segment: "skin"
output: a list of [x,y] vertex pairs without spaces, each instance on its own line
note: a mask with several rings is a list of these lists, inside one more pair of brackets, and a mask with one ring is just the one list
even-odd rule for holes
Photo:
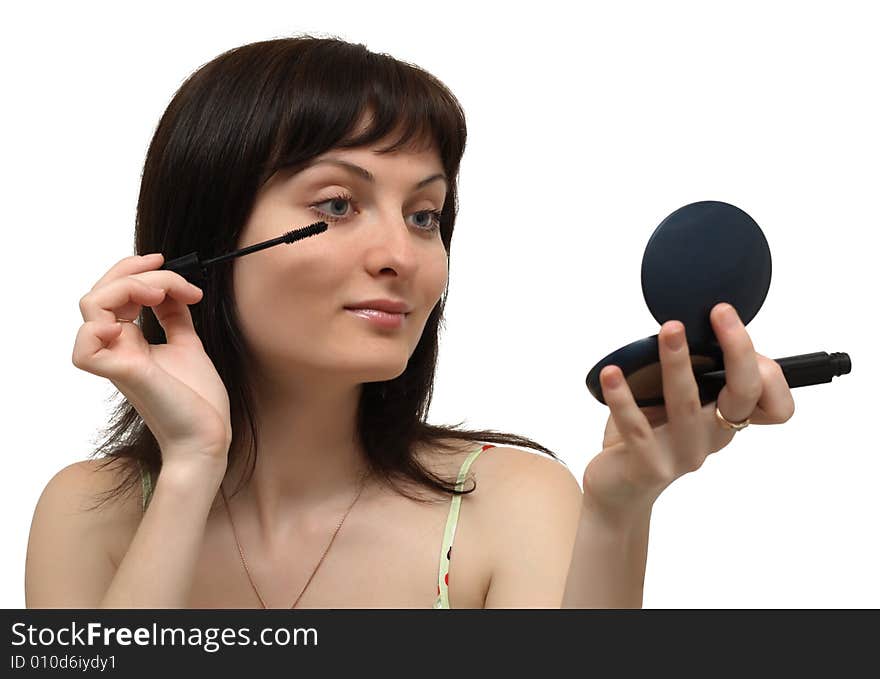
[[[317,158],[345,160],[369,170],[376,177],[375,184],[337,165],[319,163],[294,175],[277,173],[263,188],[236,247],[244,247],[322,219],[328,222],[328,231],[290,246],[281,246],[235,260],[233,276],[235,298],[245,339],[259,359],[254,375],[260,446],[255,474],[246,491],[230,500],[237,513],[256,512],[260,535],[272,547],[285,541],[287,516],[322,503],[338,515],[351,501],[358,476],[367,468],[363,453],[355,439],[355,418],[363,382],[391,380],[402,373],[420,338],[428,317],[440,299],[447,282],[447,259],[439,230],[429,230],[432,221],[421,211],[442,209],[447,185],[440,179],[415,192],[411,188],[421,180],[444,172],[437,150],[378,155],[371,149],[336,149]],[[345,306],[375,298],[403,299],[412,308],[399,330],[377,330],[369,322],[346,311]],[[230,468],[224,487],[230,488],[244,468]],[[351,202],[333,198],[342,194],[353,197]]]

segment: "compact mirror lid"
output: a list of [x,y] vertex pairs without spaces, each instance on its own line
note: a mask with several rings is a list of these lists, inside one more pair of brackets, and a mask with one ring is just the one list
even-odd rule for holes
[[653,233],[646,247],[642,262],[641,275],[642,291],[649,310],[660,325],[670,320],[679,320],[685,325],[689,344],[717,343],[710,321],[710,310],[720,302],[728,302],[735,307],[744,324],[749,324],[764,302],[771,282],[771,257],[768,243],[758,224],[744,211],[730,204],[718,201],[700,201],[679,208],[663,220]]

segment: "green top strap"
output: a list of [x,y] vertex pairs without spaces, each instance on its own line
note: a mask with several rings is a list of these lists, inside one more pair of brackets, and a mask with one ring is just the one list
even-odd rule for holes
[[138,464],[140,470],[142,489],[142,511],[145,511],[151,498],[152,492],[152,480],[149,472],[139,459]]
[[[434,608],[450,608],[448,596],[448,585],[447,581],[451,554],[451,549],[456,531],[462,497],[461,495],[455,494],[452,499],[443,538],[440,557],[440,566],[438,572],[438,581],[439,595]],[[461,466],[457,479],[456,490],[463,490],[463,484],[472,463],[484,450],[493,446],[485,446],[481,444],[478,449],[469,454]]]

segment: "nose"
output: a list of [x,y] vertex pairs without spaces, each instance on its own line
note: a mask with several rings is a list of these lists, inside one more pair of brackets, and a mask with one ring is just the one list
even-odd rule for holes
[[418,240],[421,235],[413,231],[418,227],[410,226],[400,209],[395,210],[387,209],[378,212],[376,218],[366,225],[365,263],[368,270],[376,276],[390,269],[399,276],[406,277],[410,276],[417,270],[420,251]]

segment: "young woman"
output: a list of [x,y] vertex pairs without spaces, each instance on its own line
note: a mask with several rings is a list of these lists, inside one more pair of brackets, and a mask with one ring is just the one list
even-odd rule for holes
[[[522,436],[425,423],[432,392],[457,204],[457,176],[467,134],[462,107],[442,83],[417,67],[343,41],[305,36],[250,44],[228,51],[200,68],[181,86],[164,113],[147,153],[137,210],[134,256],[117,262],[79,301],[83,319],[71,357],[76,367],[111,380],[124,398],[94,458],[70,465],[50,479],[35,510],[26,563],[27,607],[323,608],[638,607],[641,603],[651,506],[664,488],[732,440],[732,423],[784,423],[795,409],[778,364],[755,353],[744,327],[724,304],[713,309],[712,321],[725,353],[728,383],[716,403],[701,409],[686,347],[672,348],[684,328],[673,320],[660,329],[666,407],[639,409],[615,366],[604,369],[603,387],[611,412],[602,449],[583,474],[583,489],[550,450]],[[205,258],[251,245],[318,221],[327,222],[327,232],[213,266],[201,289],[161,265],[194,250]]]

